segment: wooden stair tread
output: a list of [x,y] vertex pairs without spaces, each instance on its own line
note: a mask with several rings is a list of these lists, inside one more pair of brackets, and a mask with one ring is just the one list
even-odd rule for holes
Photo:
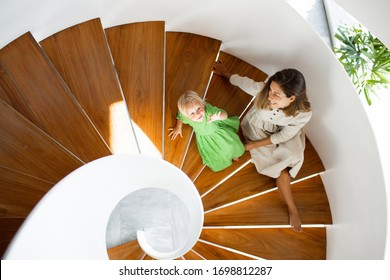
[[54,65],[69,87],[71,91],[78,101],[109,147],[112,153],[134,152],[138,152],[136,142],[134,137],[126,108],[105,35],[99,19],[93,19],[68,28],[53,35],[40,42],[42,47]]
[[[237,87],[230,84],[228,80],[218,75],[212,75],[212,77],[205,98],[207,102],[227,112],[229,116],[239,116],[244,113],[245,110],[253,98],[252,96],[246,93]],[[233,69],[242,75],[249,76],[258,81],[263,81],[267,78],[267,74],[242,60],[227,53],[221,51],[217,60],[222,60],[228,69]],[[206,170],[202,171],[203,164],[197,148],[195,137],[192,137],[189,148],[186,154],[182,169],[193,181],[201,171],[210,174]],[[222,179],[221,172],[213,173],[213,176]],[[212,172],[208,167],[204,168]]]
[[322,260],[326,259],[326,228],[305,228],[302,233],[295,233],[293,230],[284,228],[245,228],[243,229],[204,229],[201,234],[200,239],[220,245],[238,250],[261,258],[273,260]]
[[20,227],[25,220],[25,218],[16,217],[12,218],[1,218],[0,221],[0,253],[1,259],[3,259],[2,255],[3,256],[9,244]]
[[[209,212],[205,213],[204,222],[204,226],[233,226],[256,225],[289,225],[289,220],[287,207],[277,189],[275,190],[247,200]],[[331,212],[325,190],[321,179],[319,175],[302,181],[292,185],[291,188],[295,202],[297,206],[303,224],[332,224]]]
[[[177,104],[178,99],[186,90],[194,90],[202,97],[204,96],[220,46],[221,41],[203,36],[188,33],[176,32],[166,32],[166,46],[165,107],[164,133],[168,136],[168,128],[174,127],[176,123],[176,115],[178,111]],[[176,166],[181,167],[187,146],[191,137],[192,128],[187,125],[183,125],[183,138],[179,137],[172,141],[166,135],[164,143],[164,159]]]
[[[163,120],[164,66],[164,41],[165,35],[164,30],[165,26],[163,21],[158,21],[154,22],[146,22],[123,25],[106,29],[106,35],[109,44],[128,109],[132,119],[154,144],[160,153],[162,153]],[[139,143],[141,151],[143,153],[142,143]]]
[[[202,197],[203,204],[205,211],[215,208],[228,203],[266,191],[275,187],[275,179],[259,174],[253,164],[249,163],[233,176]],[[306,146],[304,154],[305,159],[302,168],[293,181],[295,181],[320,172],[324,171],[323,164],[311,143],[306,137]],[[212,187],[215,182],[214,180],[205,180],[213,175],[209,172],[203,175],[208,175],[198,178],[195,182],[196,185],[201,194],[205,193],[208,189]],[[198,181],[201,178],[203,181]]]
[[9,217],[26,217],[43,196],[52,188],[54,184],[22,173],[0,166],[0,218]]
[[205,259],[210,260],[254,260],[254,258],[248,257],[242,254],[237,253],[221,248],[212,245],[199,241],[198,241],[193,248],[194,251],[200,255]]
[[151,257],[148,255],[146,253],[142,259],[143,260],[153,260],[155,259]]
[[28,32],[15,40],[0,50],[0,97],[22,114],[28,119],[63,145],[82,160],[86,162],[111,154],[109,150],[77,102],[71,94],[68,88],[56,70],[50,62],[30,33]]
[[145,254],[139,245],[137,240],[134,240],[129,242],[107,249],[107,252],[110,260],[140,260],[144,258]]
[[[250,152],[246,152],[240,157],[239,161],[235,162],[227,168],[218,172],[213,172],[210,168],[206,167],[203,169],[199,176],[195,179],[194,184],[195,184],[200,195],[204,195],[207,191],[212,191],[212,187],[219,185],[221,181],[225,180],[233,173],[240,169],[245,168],[245,167],[251,159]],[[234,173],[233,177],[237,176]]]
[[194,250],[191,249],[191,250],[186,253],[183,257],[185,260],[204,260],[204,258],[203,258],[197,254]]
[[57,182],[74,170],[83,165],[81,161],[76,158],[50,137],[40,129],[12,108],[0,98],[0,136],[0,165],[50,182]]

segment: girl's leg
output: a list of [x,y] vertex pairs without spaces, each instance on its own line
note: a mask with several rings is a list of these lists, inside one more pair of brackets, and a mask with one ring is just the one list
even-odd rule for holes
[[301,228],[302,223],[299,216],[298,210],[295,204],[292,194],[290,185],[291,181],[290,175],[287,169],[286,169],[281,172],[280,176],[276,179],[276,184],[282,195],[288,207],[289,213],[290,223],[294,231],[298,232],[302,232],[302,226]]

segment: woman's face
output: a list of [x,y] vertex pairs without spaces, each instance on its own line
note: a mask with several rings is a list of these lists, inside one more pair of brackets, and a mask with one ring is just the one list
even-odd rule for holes
[[187,109],[187,113],[189,117],[192,121],[199,122],[203,121],[203,120],[205,116],[205,110],[203,104],[202,104],[195,102],[193,104],[189,105]]
[[288,107],[295,99],[295,96],[287,97],[278,83],[272,81],[270,85],[269,94],[268,98],[270,107],[272,109],[280,109]]

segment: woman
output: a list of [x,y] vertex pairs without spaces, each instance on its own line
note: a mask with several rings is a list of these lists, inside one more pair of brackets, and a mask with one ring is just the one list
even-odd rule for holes
[[312,114],[311,107],[306,94],[306,86],[304,77],[300,72],[294,69],[284,69],[269,77],[266,82],[256,82],[249,78],[229,73],[221,61],[217,61],[214,66],[214,73],[228,78],[231,84],[239,87],[244,91],[256,97],[254,101],[254,105],[248,112],[242,121],[241,125],[244,136],[247,141],[245,145],[246,150],[250,151],[253,163],[259,173],[276,179],[276,184],[286,203],[289,211],[290,223],[294,231],[302,232],[302,223],[290,189],[291,178],[296,176],[303,163],[304,158],[305,136],[302,129],[310,119]]

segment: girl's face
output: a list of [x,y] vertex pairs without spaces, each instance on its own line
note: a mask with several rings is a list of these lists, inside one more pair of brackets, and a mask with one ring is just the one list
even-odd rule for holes
[[269,94],[268,98],[271,110],[272,109],[280,109],[288,107],[295,99],[295,96],[293,95],[289,97],[286,96],[279,84],[273,81],[272,81],[270,85]]
[[187,113],[189,117],[192,121],[199,122],[203,121],[205,116],[205,112],[204,105],[200,104],[201,103],[194,102],[194,103],[189,105],[187,109]]

